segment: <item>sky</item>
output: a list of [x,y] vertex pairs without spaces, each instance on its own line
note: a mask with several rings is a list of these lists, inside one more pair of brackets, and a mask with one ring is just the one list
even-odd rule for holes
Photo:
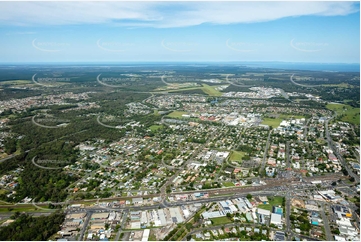
[[204,2],[157,2],[153,1],[141,2],[137,1],[127,2],[0,2],[0,63],[76,62],[224,62],[267,61],[328,63],[360,63],[360,2],[290,2]]

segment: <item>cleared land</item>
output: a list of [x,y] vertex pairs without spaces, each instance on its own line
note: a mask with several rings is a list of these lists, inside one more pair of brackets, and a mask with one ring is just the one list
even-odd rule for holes
[[242,161],[242,159],[245,155],[245,152],[237,151],[232,151],[231,155],[229,159],[229,161]]
[[220,96],[223,94],[219,91],[214,89],[219,86],[210,86],[206,84],[201,84],[204,86],[200,89],[202,89],[202,91],[211,96]]
[[273,128],[277,128],[283,120],[292,118],[297,119],[305,118],[305,116],[300,115],[282,114],[278,114],[280,115],[276,115],[275,118],[269,118],[267,117],[263,118],[263,120],[261,124],[272,126]]
[[360,123],[360,108],[356,108],[349,106],[351,105],[339,104],[327,104],[326,107],[328,109],[336,112],[337,116],[341,115],[343,116],[341,119],[342,121],[351,123],[357,125],[361,124]]
[[212,218],[211,220],[213,223],[213,225],[217,225],[231,223],[232,221],[227,217],[220,217],[218,218]]
[[187,112],[179,111],[174,111],[166,116],[169,116],[167,117],[176,118],[181,118],[183,114],[187,114]]
[[231,187],[236,186],[231,182],[225,182],[222,184],[226,187]]
[[206,84],[202,84],[202,87],[197,87],[181,88],[173,90],[169,90],[168,92],[177,92],[191,90],[195,90],[199,89],[203,91],[204,93],[209,95],[210,96],[222,96],[222,92],[215,90],[216,87],[220,87],[218,86],[210,86]]
[[155,131],[163,127],[161,126],[163,125],[153,125],[148,128],[152,131]]
[[263,120],[261,124],[268,125],[272,127],[273,128],[277,128],[279,126],[283,119],[279,118],[263,118]]
[[283,198],[284,197],[277,196],[275,197],[268,197],[268,202],[270,203],[266,204],[262,204],[257,207],[260,208],[264,209],[269,210],[271,211],[273,206],[282,206]]

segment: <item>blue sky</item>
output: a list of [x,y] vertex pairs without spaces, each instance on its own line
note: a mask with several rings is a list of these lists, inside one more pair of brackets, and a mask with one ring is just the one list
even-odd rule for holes
[[360,63],[360,7],[358,2],[230,2],[226,4],[222,2],[0,2],[0,62],[92,62],[183,61],[270,61],[336,63]]

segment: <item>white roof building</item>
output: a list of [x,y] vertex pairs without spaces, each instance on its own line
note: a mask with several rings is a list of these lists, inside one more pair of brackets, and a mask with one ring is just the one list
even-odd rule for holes
[[259,208],[258,207],[257,213],[260,214],[267,216],[270,216],[271,214],[272,213],[268,210],[263,209]]
[[334,235],[335,242],[336,241],[346,241],[346,239],[345,238],[340,236]]
[[282,216],[280,214],[272,213],[271,216],[270,224],[271,222],[271,224],[280,225],[282,224]]
[[226,214],[222,211],[214,211],[212,212],[206,212],[202,213],[203,218],[205,219],[216,218],[226,216]]

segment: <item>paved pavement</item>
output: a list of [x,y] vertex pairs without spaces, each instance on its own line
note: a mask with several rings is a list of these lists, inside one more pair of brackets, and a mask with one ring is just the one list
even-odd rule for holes
[[83,224],[83,226],[80,232],[80,234],[78,238],[78,241],[82,241],[84,236],[84,234],[87,228],[91,217],[93,213],[93,211],[89,210],[88,212],[87,210],[86,218]]
[[333,241],[333,237],[331,232],[330,227],[328,223],[328,219],[325,214],[325,208],[324,203],[320,203],[321,206],[320,213],[322,217],[323,222],[325,230],[326,237],[327,241]]
[[116,235],[115,240],[115,241],[119,241],[120,237],[120,235],[122,232],[126,223],[129,211],[129,209],[125,210],[124,210],[122,217],[122,220],[121,225]]
[[[354,177],[356,182],[359,183],[360,181],[360,177],[354,173],[353,173],[352,169],[350,169],[349,165],[346,163],[342,156],[338,151],[334,144],[334,142],[330,136],[328,126],[329,119],[327,119],[325,123],[325,130],[328,143],[329,147],[333,150],[333,152],[336,156],[342,165],[347,171],[349,175],[349,176]],[[333,118],[332,116],[331,120]]]
[[267,155],[269,147],[270,142],[270,138],[272,131],[273,130],[269,130],[269,133],[267,139],[265,148],[263,156],[262,164],[260,168],[259,173],[262,174],[262,172],[265,168]]

